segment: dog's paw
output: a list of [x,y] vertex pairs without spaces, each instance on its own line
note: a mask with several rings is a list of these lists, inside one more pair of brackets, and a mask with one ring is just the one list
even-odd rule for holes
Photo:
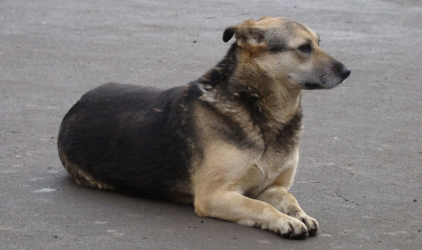
[[294,217],[296,218],[304,223],[306,226],[309,236],[314,236],[318,234],[319,226],[318,227],[318,222],[313,218],[309,216],[304,213],[300,213],[302,214],[298,214]]
[[294,218],[284,219],[280,222],[278,223],[282,225],[280,225],[277,231],[282,237],[293,239],[303,239],[307,237],[308,233],[308,231],[306,225],[299,220]]

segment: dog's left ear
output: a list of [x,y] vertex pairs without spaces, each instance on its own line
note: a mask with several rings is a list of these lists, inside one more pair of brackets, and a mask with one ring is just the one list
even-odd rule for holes
[[229,27],[224,31],[223,36],[223,42],[227,42],[235,35],[237,45],[241,47],[246,49],[252,53],[260,52],[260,51],[264,50],[267,46],[264,35],[264,30],[256,26],[256,22],[252,19],[250,19],[239,24],[235,26]]

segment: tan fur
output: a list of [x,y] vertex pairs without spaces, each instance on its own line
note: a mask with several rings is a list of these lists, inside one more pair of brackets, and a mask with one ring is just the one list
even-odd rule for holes
[[[194,112],[205,116],[198,119],[201,123],[199,127],[203,128],[203,142],[207,145],[204,153],[205,158],[193,175],[192,180],[195,199],[195,211],[200,216],[208,216],[236,222],[243,225],[255,226],[281,234],[288,234],[291,226],[295,235],[307,230],[307,226],[314,227],[315,220],[305,214],[296,201],[287,191],[292,183],[298,159],[298,149],[291,156],[283,157],[270,149],[264,153],[264,149],[260,150],[247,151],[238,149],[235,145],[231,145],[218,138],[215,134],[207,132],[213,118],[200,112]],[[297,211],[293,215],[296,219],[287,215],[289,211]]]

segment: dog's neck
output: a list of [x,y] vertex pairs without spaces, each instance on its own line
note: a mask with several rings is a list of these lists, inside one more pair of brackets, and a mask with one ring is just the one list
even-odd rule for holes
[[[300,131],[302,114],[301,107],[301,93],[300,89],[294,88],[289,88],[287,84],[283,84],[282,80],[273,78],[260,67],[251,61],[246,63],[241,61],[245,59],[239,53],[239,48],[235,43],[222,61],[200,78],[197,82],[203,94],[200,99],[209,103],[222,113],[225,113],[231,116],[242,114],[251,116],[251,124],[245,126],[252,130],[259,127],[259,132],[265,141],[272,140],[269,138],[275,138],[294,122]],[[237,114],[231,112],[236,109]]]
[[302,94],[300,89],[296,88],[291,88],[282,80],[273,78],[259,67],[252,63],[239,64],[235,71],[231,80],[234,84],[246,89],[243,99],[241,95],[241,99],[246,103],[249,103],[249,109],[252,111],[251,116],[258,117],[257,123],[260,124],[261,130],[267,141],[275,137],[289,126],[293,122],[299,122],[298,126],[301,127],[301,119],[302,115],[301,104],[301,98]]
[[235,70],[230,82],[238,88],[240,93],[244,92],[246,96],[245,100],[251,99],[255,101],[261,113],[267,116],[268,120],[271,120],[282,125],[290,121],[296,113],[301,111],[301,98],[302,94],[300,89],[291,87],[282,80],[273,78],[267,73],[252,63],[240,64]]

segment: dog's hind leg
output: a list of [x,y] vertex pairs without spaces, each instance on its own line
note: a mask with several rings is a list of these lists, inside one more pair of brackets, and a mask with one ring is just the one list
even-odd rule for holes
[[80,167],[73,163],[68,160],[65,154],[62,150],[59,149],[59,156],[63,165],[67,171],[68,171],[74,182],[80,185],[98,188],[99,189],[105,189],[112,190],[115,188],[112,186],[104,183],[95,179],[91,175],[80,169]]

